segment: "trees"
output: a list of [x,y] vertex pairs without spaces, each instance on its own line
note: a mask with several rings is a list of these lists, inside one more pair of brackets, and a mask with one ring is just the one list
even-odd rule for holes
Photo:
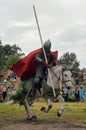
[[3,48],[5,56],[9,57],[10,55],[19,54],[17,55],[21,56],[25,54],[20,52],[22,51],[20,47],[19,47],[15,44],[11,46],[12,45],[7,44],[3,46]]
[[77,57],[75,53],[71,53],[67,52],[63,54],[64,55],[60,57],[58,61],[58,64],[66,64],[70,67],[72,67],[70,68],[74,71],[79,71],[80,69],[79,70],[80,63],[77,59]]
[[13,60],[16,61],[23,56],[24,56],[24,52],[23,54],[22,51],[20,47],[19,47],[15,44],[11,46],[10,44],[3,45],[1,41],[0,42],[0,72],[1,72],[5,69],[3,68],[8,68],[8,64],[9,66],[11,62],[12,63]]
[[3,68],[4,62],[3,58],[4,60],[4,51],[3,46],[1,40],[0,43],[0,72]]
[[20,59],[20,56],[17,54],[13,54],[15,55],[10,55],[7,60],[6,63],[6,64],[5,68],[8,69],[9,69],[9,66]]

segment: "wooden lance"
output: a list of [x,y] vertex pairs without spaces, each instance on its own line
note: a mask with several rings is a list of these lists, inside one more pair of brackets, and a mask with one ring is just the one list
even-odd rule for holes
[[[39,25],[37,16],[35,6],[33,4],[33,9],[36,21],[39,34],[41,43],[42,45],[44,55],[46,63],[48,63],[48,62],[45,51],[44,47],[41,33]],[[51,85],[53,92],[55,98],[56,96],[56,94],[54,88],[53,82],[51,76],[51,74],[49,69],[48,67],[49,78],[50,78]]]

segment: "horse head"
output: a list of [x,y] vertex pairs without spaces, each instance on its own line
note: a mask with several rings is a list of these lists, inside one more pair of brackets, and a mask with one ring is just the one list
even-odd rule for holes
[[63,82],[66,86],[66,88],[72,88],[73,87],[72,82],[72,74],[70,68],[68,66],[64,66],[63,64],[62,69],[62,80]]
[[[64,83],[68,89],[68,87],[71,88],[72,86],[71,77],[72,75],[69,67],[62,65],[57,65],[53,67],[50,69],[51,78],[53,82],[54,88],[59,88],[60,87],[61,89],[61,83]],[[50,86],[52,85],[50,84],[51,82],[48,74],[47,80],[47,84]]]

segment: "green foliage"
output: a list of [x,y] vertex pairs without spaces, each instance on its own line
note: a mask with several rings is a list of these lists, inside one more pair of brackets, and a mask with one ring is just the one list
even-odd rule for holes
[[[0,72],[4,72],[2,71],[6,68],[8,68],[9,63],[12,63],[12,60],[13,62],[18,60],[21,56],[25,56],[23,55],[25,54],[20,52],[22,51],[20,47],[19,47],[15,44],[11,46],[10,44],[3,45],[1,41],[0,42]],[[13,55],[15,56],[12,56]],[[9,59],[9,57],[10,57],[10,58]],[[12,58],[11,59],[11,57],[12,57]],[[13,57],[13,60],[12,59]]]
[[81,86],[82,84],[86,89],[86,82],[81,82]]
[[6,68],[9,69],[9,66],[20,59],[20,56],[17,54],[13,54],[15,55],[10,55],[6,62]]
[[86,68],[84,68],[83,67],[82,72],[86,71]]
[[77,55],[76,57],[75,53],[71,53],[67,52],[63,54],[64,55],[60,57],[58,61],[59,64],[65,64],[69,66],[69,68],[70,66],[72,70],[75,71],[79,71],[80,69],[79,68],[80,64],[78,60],[77,59]]
[[4,62],[4,50],[1,42],[0,45],[0,73],[3,68]]
[[14,54],[19,54],[17,55],[21,56],[25,54],[20,52],[22,51],[20,47],[19,47],[15,44],[11,46],[10,44],[7,44],[3,46],[5,56],[7,56],[7,57]]

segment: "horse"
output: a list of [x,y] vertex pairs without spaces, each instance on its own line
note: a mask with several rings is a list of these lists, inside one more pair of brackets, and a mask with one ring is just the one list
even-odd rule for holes
[[[54,100],[58,100],[60,102],[60,106],[57,112],[57,116],[61,116],[64,110],[64,98],[62,97],[61,88],[62,90],[62,85],[65,84],[66,88],[70,88],[70,90],[73,86],[72,84],[71,77],[72,75],[70,70],[67,66],[61,65],[58,65],[54,66],[49,69],[50,73],[50,74],[49,76],[49,72],[47,75],[47,78],[42,81],[42,86],[40,90],[40,92],[37,90],[35,98],[30,97],[29,94],[31,89],[32,83],[32,81],[33,77],[30,78],[26,80],[22,81],[20,81],[18,88],[17,88],[15,93],[12,95],[10,99],[12,99],[7,103],[9,104],[13,104],[15,100],[16,101],[19,101],[21,106],[21,104],[23,104],[25,108],[26,114],[27,115],[26,118],[28,120],[32,120],[37,119],[37,117],[33,111],[32,110],[30,106],[31,106],[30,102],[36,99],[37,97],[38,99],[38,95],[46,100],[47,106],[46,108],[44,107],[41,108],[41,111],[47,113],[48,113],[51,108],[52,108],[52,104]],[[52,82],[53,80],[53,85],[55,92],[56,96],[54,96],[53,91],[50,80],[50,76],[51,75]]]

